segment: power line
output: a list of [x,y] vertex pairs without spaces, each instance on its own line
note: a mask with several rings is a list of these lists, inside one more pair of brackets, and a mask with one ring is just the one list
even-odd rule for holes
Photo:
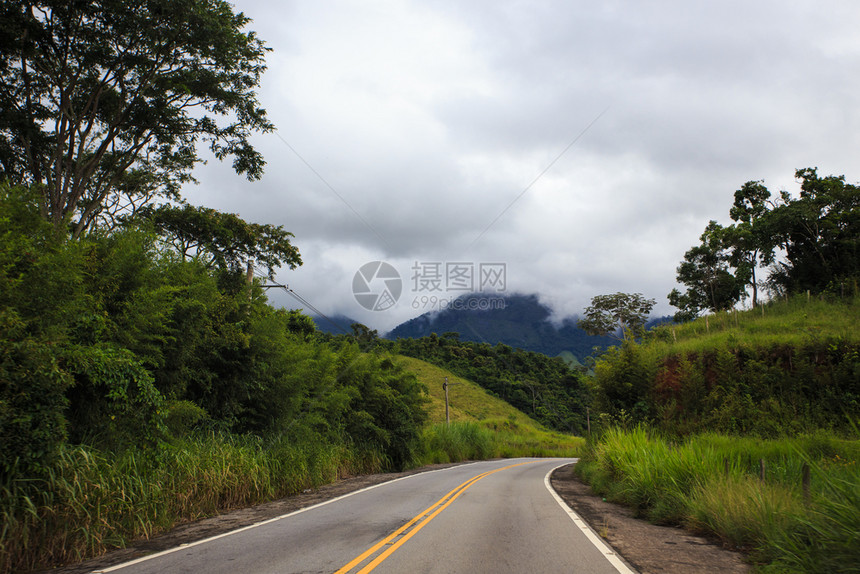
[[291,152],[324,184],[352,213],[371,231],[389,248],[391,247],[387,240],[348,202],[301,154],[288,142],[281,135],[276,129],[274,133]]
[[[323,318],[336,328],[346,334],[351,334],[340,325],[331,319],[287,285],[274,283],[270,285],[261,285],[261,287],[265,289],[274,288],[280,288],[287,292],[291,296],[303,305],[311,310],[318,316]],[[258,278],[267,279],[267,277],[256,274]]]

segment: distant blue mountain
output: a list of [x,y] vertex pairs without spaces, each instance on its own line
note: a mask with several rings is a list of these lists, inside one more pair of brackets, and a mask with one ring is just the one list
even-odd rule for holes
[[458,304],[443,310],[427,313],[403,323],[386,335],[388,339],[407,338],[420,338],[435,333],[457,332],[462,340],[485,342],[493,345],[500,343],[525,350],[556,356],[566,350],[579,359],[591,355],[595,346],[605,347],[618,344],[615,338],[590,336],[576,326],[576,318],[565,319],[559,326],[550,321],[551,310],[539,302],[536,295],[510,295],[500,298],[504,303],[503,308],[481,310],[480,300],[487,301],[484,294],[469,294],[457,299]]
[[335,335],[352,334],[351,324],[360,322],[345,315],[334,315],[329,317],[311,316],[319,331]]

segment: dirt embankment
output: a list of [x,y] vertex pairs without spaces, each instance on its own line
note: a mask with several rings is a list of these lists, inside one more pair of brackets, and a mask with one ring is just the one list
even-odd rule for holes
[[[641,573],[667,573],[692,574],[718,572],[729,574],[749,572],[750,567],[744,563],[741,555],[724,549],[706,539],[687,534],[682,529],[656,526],[634,518],[630,510],[604,501],[590,492],[590,488],[579,481],[572,473],[573,464],[555,470],[551,479],[552,486],[574,511],[578,514],[620,554]],[[455,465],[451,464],[426,467],[406,472],[368,475],[345,479],[302,494],[181,525],[166,533],[148,540],[138,541],[128,548],[112,551],[100,557],[75,565],[52,570],[51,574],[84,574],[125,562],[142,556],[227,532],[336,498],[357,490],[420,472]]]

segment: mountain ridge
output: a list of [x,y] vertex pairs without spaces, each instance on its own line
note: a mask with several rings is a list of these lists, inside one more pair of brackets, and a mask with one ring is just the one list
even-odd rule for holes
[[604,336],[592,336],[576,326],[576,317],[565,318],[559,323],[551,321],[551,309],[540,302],[536,294],[514,294],[492,297],[505,302],[500,308],[480,308],[489,306],[474,303],[488,298],[483,294],[467,294],[457,299],[458,305],[426,313],[400,324],[384,336],[389,339],[426,337],[433,333],[457,332],[462,340],[487,343],[494,345],[500,343],[524,350],[537,352],[550,356],[557,356],[566,350],[581,359],[592,354],[594,347],[606,347],[619,343],[615,338]]

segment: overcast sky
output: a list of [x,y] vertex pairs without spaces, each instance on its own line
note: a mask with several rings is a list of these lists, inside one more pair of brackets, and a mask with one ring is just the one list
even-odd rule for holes
[[[595,294],[639,292],[658,301],[657,314],[672,313],[665,296],[675,285],[675,268],[712,218],[726,225],[734,191],[750,180],[763,180],[768,189],[796,192],[795,169],[818,166],[820,175],[844,174],[850,183],[860,181],[860,1],[572,1],[236,0],[235,7],[253,19],[251,26],[271,49],[259,96],[279,132],[255,138],[268,163],[263,180],[252,183],[232,173],[229,164],[212,161],[198,170],[200,185],[186,188],[188,200],[292,231],[305,263],[298,271],[281,270],[276,277],[326,314],[345,314],[383,332],[431,308],[433,294],[445,300],[463,293],[446,287],[445,264],[469,264],[478,288],[481,264],[505,264],[506,292],[535,293],[560,317],[580,313]],[[402,277],[402,292],[396,305],[382,311],[365,311],[353,296],[354,275],[370,261],[388,261]],[[442,291],[430,292],[414,279],[428,279],[433,264],[440,264]],[[294,300],[273,290],[269,294],[274,304],[296,307]],[[376,278],[367,285],[374,294],[387,284]]]

